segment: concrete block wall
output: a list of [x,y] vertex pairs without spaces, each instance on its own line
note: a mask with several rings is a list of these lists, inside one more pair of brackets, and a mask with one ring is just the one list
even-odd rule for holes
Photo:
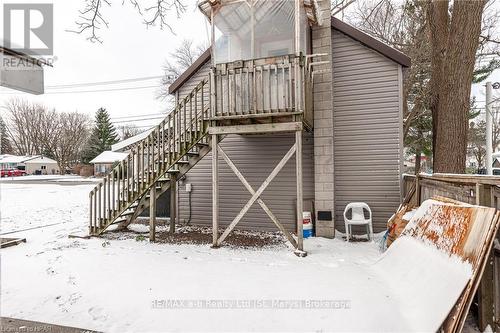
[[[332,46],[330,12],[331,0],[318,0],[320,20],[320,25],[312,28],[312,54],[323,53],[329,54],[320,60],[328,60],[330,63],[321,67],[316,66],[315,69],[326,69],[330,70],[326,73],[315,76],[313,89],[314,107],[314,158],[316,229],[317,236],[328,237],[334,237],[335,232],[334,225],[334,190],[333,145],[333,110],[332,93],[333,89],[332,76]],[[319,211],[323,219],[318,218]],[[328,222],[328,216],[332,217]]]

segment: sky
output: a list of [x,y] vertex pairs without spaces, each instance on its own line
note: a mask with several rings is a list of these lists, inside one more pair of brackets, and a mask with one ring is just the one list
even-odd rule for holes
[[[174,34],[167,29],[162,30],[158,27],[148,27],[143,23],[143,19],[126,0],[123,6],[121,0],[113,1],[112,8],[103,8],[110,28],[101,32],[103,43],[93,43],[87,40],[85,35],[76,34],[68,31],[76,28],[75,21],[79,15],[78,11],[83,8],[84,0],[53,0],[54,10],[54,53],[55,61],[53,67],[45,67],[45,82],[46,90],[44,95],[36,96],[0,87],[0,105],[11,98],[19,97],[34,102],[40,102],[51,108],[55,108],[60,111],[78,111],[93,116],[98,108],[105,107],[117,125],[122,125],[126,122],[141,127],[151,125],[155,120],[141,121],[139,115],[157,115],[168,110],[168,103],[156,98],[159,85],[159,78],[118,84],[53,89],[51,86],[69,85],[83,83],[124,80],[125,79],[162,76],[162,66],[168,57],[180,44],[183,39],[192,39],[196,44],[208,41],[209,27],[205,18],[197,9],[195,0],[187,0],[188,8],[179,20],[173,12],[169,20],[174,29]],[[82,92],[80,91],[113,90],[102,92]],[[1,3],[16,3],[16,1],[6,0]],[[23,3],[43,1],[22,0]],[[134,89],[137,87],[149,87],[142,89]],[[115,90],[123,88],[128,90]]]
[[[179,20],[173,12],[169,20],[174,29],[174,34],[167,29],[161,30],[157,27],[147,27],[143,23],[143,19],[127,1],[115,0],[111,8],[104,8],[103,12],[110,26],[100,32],[103,43],[93,43],[87,40],[85,35],[80,35],[68,31],[76,28],[75,21],[84,5],[84,0],[52,0],[54,7],[54,53],[55,61],[53,67],[45,67],[45,78],[46,94],[39,96],[15,92],[6,88],[0,88],[0,105],[12,98],[22,98],[32,102],[38,102],[61,111],[77,111],[93,116],[98,108],[103,107],[107,109],[116,125],[135,125],[143,130],[159,121],[170,106],[166,101],[157,98],[159,83],[158,78],[126,83],[63,88],[53,88],[53,86],[69,85],[162,76],[162,66],[171,53],[179,46],[183,39],[191,39],[196,44],[208,44],[210,30],[206,19],[196,7],[196,0],[186,0],[188,8]],[[476,96],[478,106],[484,105],[484,83],[473,87],[471,95]],[[500,71],[498,70],[489,78],[493,81],[500,81]],[[49,3],[50,1],[23,0],[22,3],[37,2]],[[19,3],[19,1],[5,0],[2,3]],[[495,96],[500,98],[500,92],[495,91]],[[0,23],[0,36],[4,34]]]

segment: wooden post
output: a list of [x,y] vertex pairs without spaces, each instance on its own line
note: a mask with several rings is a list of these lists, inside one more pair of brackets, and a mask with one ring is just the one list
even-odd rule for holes
[[93,225],[93,189],[89,194],[90,203],[89,208],[90,208],[89,215],[89,220],[90,218],[89,225],[89,232],[92,234],[94,230]]
[[421,202],[421,193],[420,178],[418,174],[417,174],[415,178],[415,188],[416,202],[417,206],[420,206]]
[[219,227],[218,220],[219,216],[218,187],[219,183],[218,174],[218,135],[214,134],[212,137],[212,143],[211,141],[212,147],[212,204],[213,236],[213,242],[212,247],[217,247],[218,237],[218,225]]
[[175,225],[177,217],[177,178],[176,174],[171,174],[170,179],[170,220],[169,233],[174,235],[175,231]]
[[302,162],[302,131],[295,131],[296,143],[296,150],[295,154],[296,158],[296,171],[297,193],[297,242],[297,250],[303,253],[303,190],[303,185]]
[[149,238],[150,242],[154,242],[155,240],[156,215],[156,185],[157,184],[153,183],[150,190],[150,196],[149,201],[150,199],[150,206],[149,204],[150,209],[149,216],[150,220],[149,225],[150,223],[150,233]]
[[[494,297],[494,251],[492,251],[488,257],[477,293],[478,299],[478,324],[480,331],[485,331],[488,325],[493,328],[495,327]],[[482,206],[492,206],[491,193],[492,190],[490,185],[476,183],[476,204]]]

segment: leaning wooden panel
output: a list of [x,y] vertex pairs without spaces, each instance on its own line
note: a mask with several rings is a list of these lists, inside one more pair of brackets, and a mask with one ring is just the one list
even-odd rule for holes
[[480,259],[481,251],[480,244],[484,244],[490,235],[494,223],[492,223],[496,213],[496,209],[462,204],[445,203],[434,200],[427,200],[422,205],[426,205],[425,209],[425,213],[420,216],[414,216],[402,234],[402,236],[410,236],[424,241],[433,243],[438,249],[452,255],[458,255],[464,260],[470,262],[473,266],[477,266]]
[[447,318],[442,327],[445,332],[460,332],[475,292],[477,288],[485,266],[486,259],[492,247],[494,238],[499,228],[500,220],[500,213],[494,208],[475,206],[446,199],[426,200],[408,224],[401,236],[409,236],[433,245],[441,251],[451,256],[457,256],[471,265],[472,276]]

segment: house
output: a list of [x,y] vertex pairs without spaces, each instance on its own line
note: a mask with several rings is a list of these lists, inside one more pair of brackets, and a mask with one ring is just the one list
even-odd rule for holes
[[493,155],[493,168],[500,168],[500,151],[499,151],[495,153]]
[[109,173],[112,169],[115,164],[121,162],[127,157],[127,153],[124,153],[112,151],[104,151],[89,162],[94,165],[94,176],[101,176]]
[[7,155],[0,155],[0,168],[3,169],[13,168],[23,170],[25,170],[27,174],[39,174],[43,175],[54,174],[59,174],[59,169],[57,161],[42,155],[26,156],[20,156],[5,154]]
[[[101,207],[91,203],[90,233],[98,236],[112,223],[124,228],[148,207],[154,207],[160,194],[171,190],[171,218],[213,227],[213,246],[220,246],[234,227],[267,230],[282,230],[297,250],[302,250],[302,211],[313,211],[317,236],[333,237],[335,230],[343,230],[343,210],[348,202],[363,201],[372,207],[375,231],[385,230],[387,221],[401,203],[401,176],[403,167],[402,94],[403,70],[410,66],[410,59],[405,55],[330,15],[330,1],[261,1],[249,7],[245,1],[204,0],[198,5],[212,25],[212,46],[168,88],[175,97],[177,105],[165,119],[140,140],[131,140],[120,148],[130,151],[128,157],[91,192],[91,200],[110,192],[110,183],[118,184],[118,191],[124,195]],[[122,177],[128,165],[134,165],[132,173]],[[151,217],[151,239],[154,239],[154,216]],[[226,228],[221,235],[217,229]]]
[[28,159],[23,162],[25,166],[25,171],[29,174],[35,174],[50,175],[59,174],[59,167],[57,161],[42,155],[38,155]]

